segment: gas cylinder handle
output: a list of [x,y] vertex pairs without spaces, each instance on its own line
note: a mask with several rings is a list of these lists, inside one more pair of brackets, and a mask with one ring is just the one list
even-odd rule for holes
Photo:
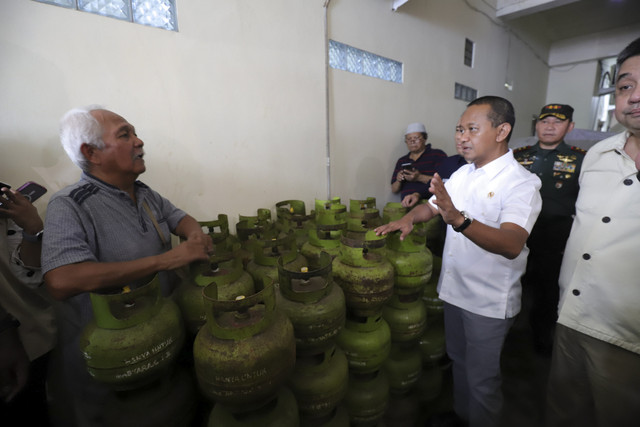
[[[217,286],[215,283],[207,286],[203,290],[203,295],[207,320],[206,324],[212,334],[221,339],[231,339],[236,341],[248,338],[257,334],[265,330],[273,321],[275,314],[275,296],[273,280],[267,277],[264,281],[262,290],[244,298],[230,301],[220,300],[217,299]],[[225,313],[230,313],[248,310],[263,303],[264,305],[264,310],[261,317],[252,323],[241,326],[232,327],[224,325],[219,321]]]
[[147,320],[156,315],[161,307],[160,281],[157,274],[145,285],[126,293],[108,294],[90,293],[90,298],[97,326],[104,329],[123,329]]

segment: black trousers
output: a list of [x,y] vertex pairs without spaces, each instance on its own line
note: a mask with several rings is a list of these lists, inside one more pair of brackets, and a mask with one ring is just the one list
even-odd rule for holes
[[550,351],[553,340],[553,332],[557,318],[557,313],[559,294],[558,280],[565,246],[572,226],[573,217],[540,217],[536,223],[528,240],[527,244],[530,250],[527,263],[526,273],[522,280],[525,298],[531,298],[529,320],[533,333],[534,345],[543,351]]

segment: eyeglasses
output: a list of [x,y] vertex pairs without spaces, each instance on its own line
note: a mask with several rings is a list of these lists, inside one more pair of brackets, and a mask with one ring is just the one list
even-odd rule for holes
[[415,142],[419,142],[424,138],[421,136],[416,136],[418,137],[406,138],[405,137],[405,141],[406,143]]

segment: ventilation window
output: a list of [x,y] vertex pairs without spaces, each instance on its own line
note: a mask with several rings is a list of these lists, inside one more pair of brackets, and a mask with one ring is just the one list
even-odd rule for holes
[[475,43],[469,39],[465,39],[464,61],[464,64],[469,67],[473,67],[473,62]]
[[140,24],[164,29],[173,31],[177,31],[177,24],[175,0],[34,0],[43,3],[51,4],[81,11],[88,12]]
[[455,88],[454,95],[455,99],[459,99],[465,101],[470,102],[477,98],[477,90],[459,83],[455,83]]
[[397,83],[402,83],[403,79],[403,63],[374,54],[345,44],[330,40],[329,43],[329,64],[332,68],[381,79]]

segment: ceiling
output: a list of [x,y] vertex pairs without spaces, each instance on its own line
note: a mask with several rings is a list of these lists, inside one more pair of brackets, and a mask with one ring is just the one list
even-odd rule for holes
[[579,0],[568,3],[564,0],[550,1],[550,8],[540,11],[532,7],[529,14],[525,8],[512,15],[505,15],[500,17],[512,27],[533,33],[542,40],[550,43],[560,40],[613,30],[628,26],[637,26],[640,34],[640,0]]

